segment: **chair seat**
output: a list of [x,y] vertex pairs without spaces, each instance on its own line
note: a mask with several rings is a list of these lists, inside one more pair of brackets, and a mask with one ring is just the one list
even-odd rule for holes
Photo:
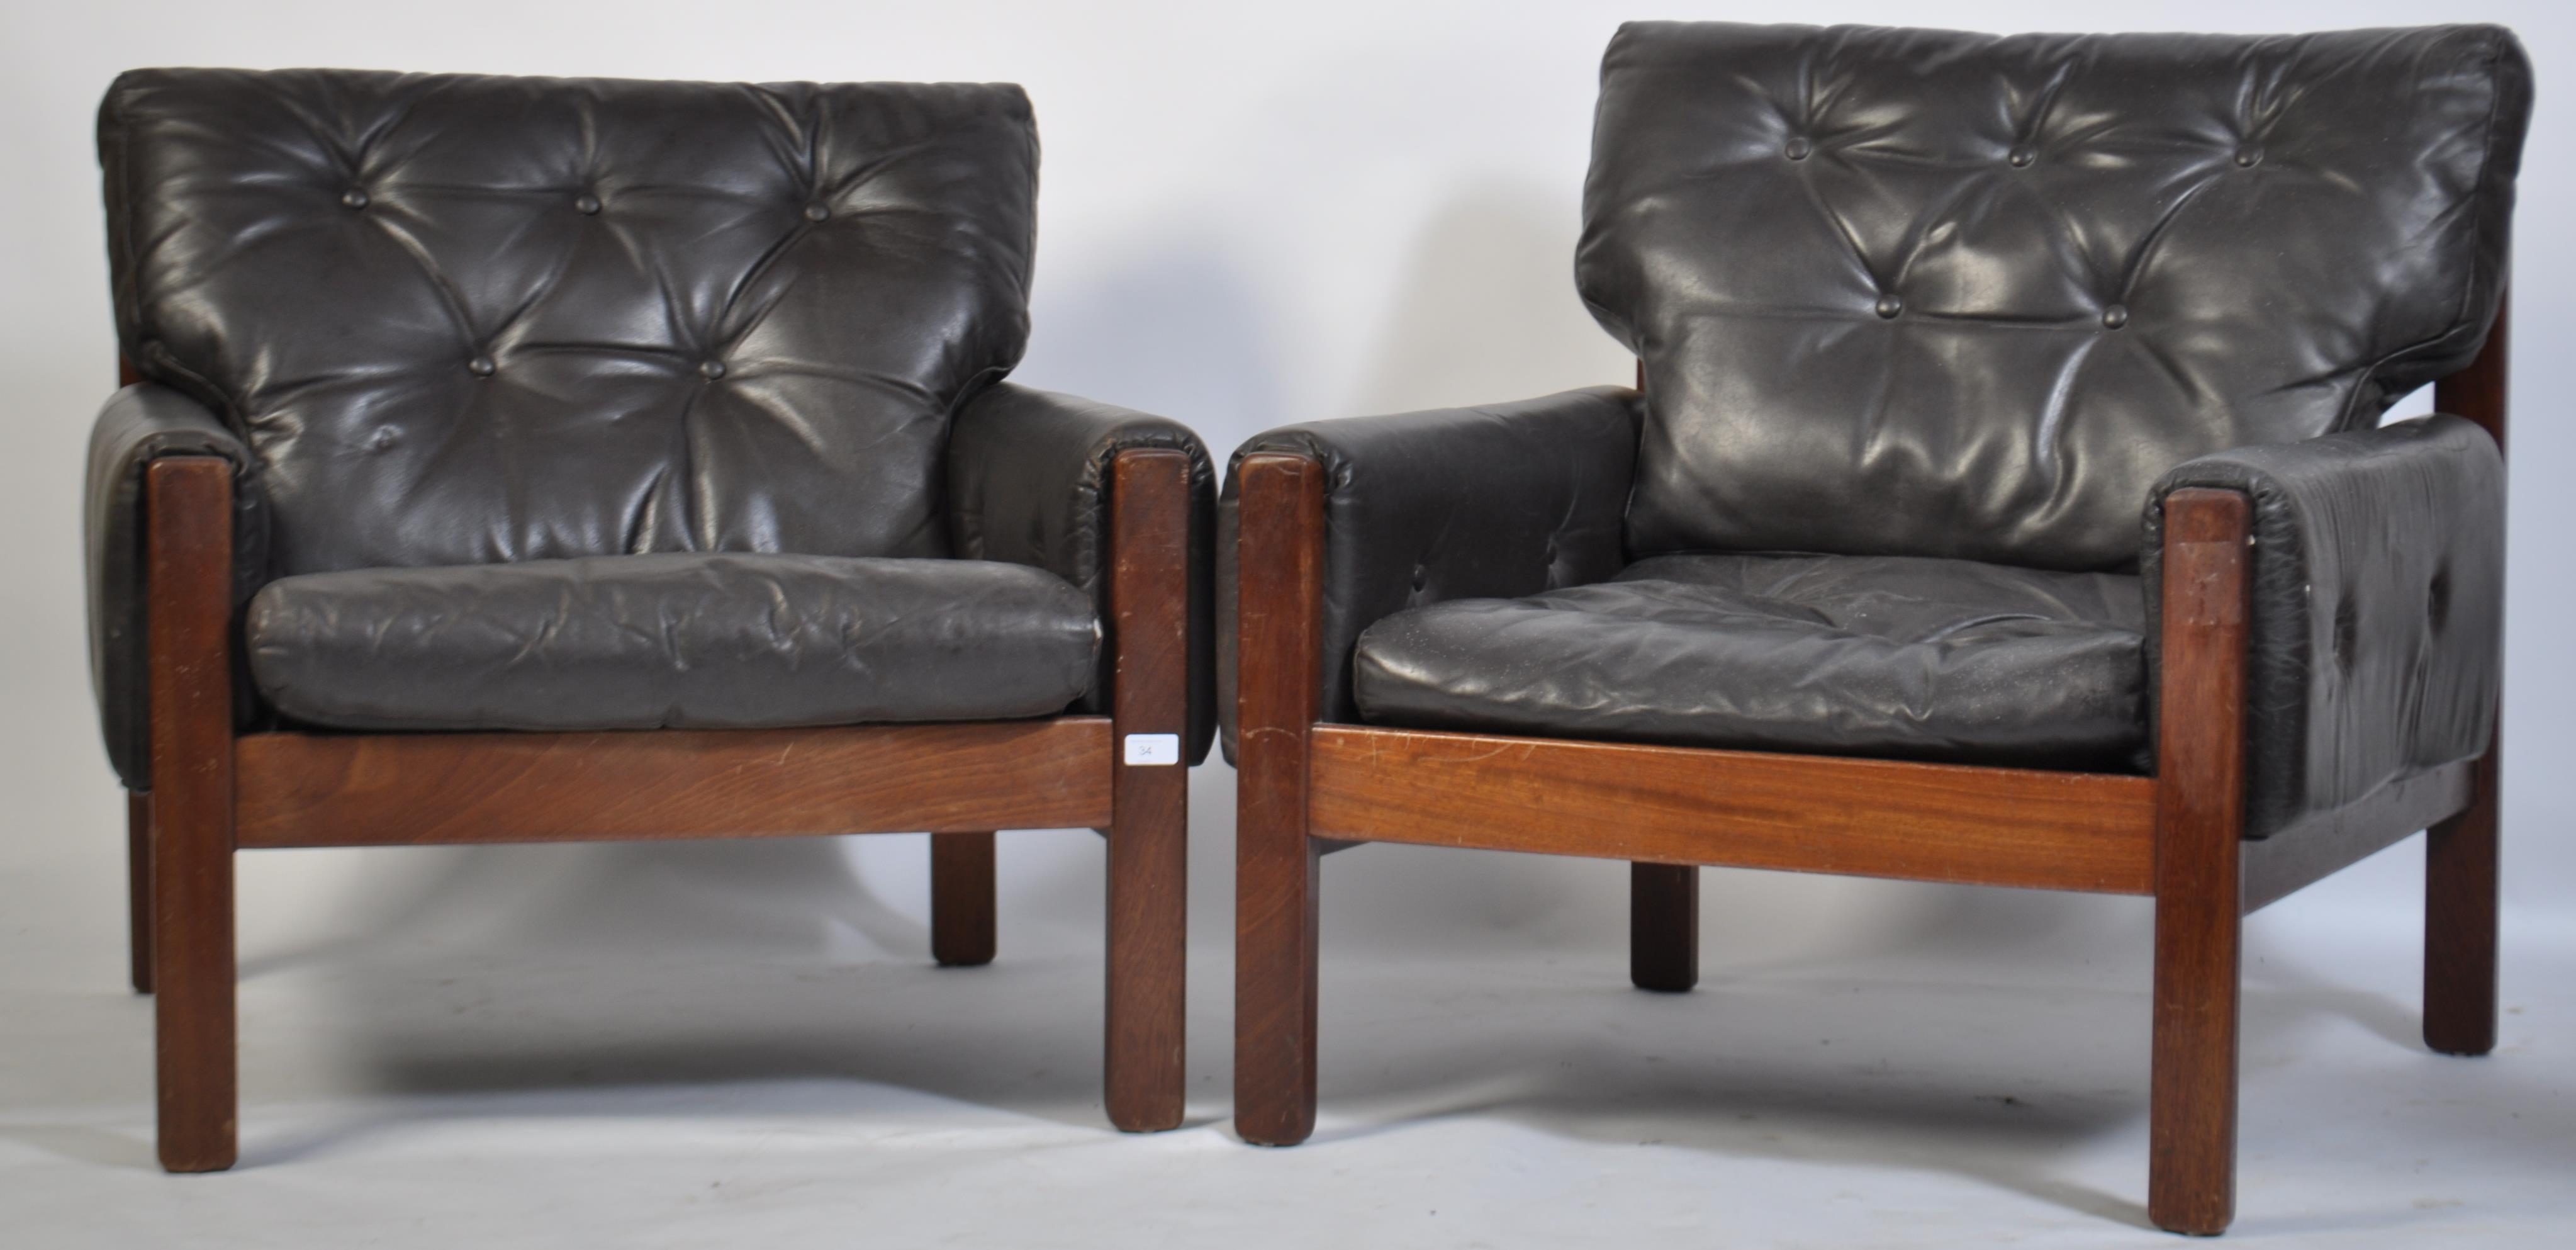
[[1100,631],[1088,596],[1046,570],[990,561],[737,554],[647,554],[470,566],[366,569],[292,576],[267,584],[251,602],[244,629],[252,676],[260,693],[284,717],[317,726],[382,730],[577,730],[774,727],[876,722],[1015,718],[1056,714],[1087,693],[1096,673]]
[[2069,769],[2143,771],[2148,762],[2142,592],[2136,576],[2043,571],[1937,558],[1683,554],[1633,563],[1612,580],[1515,599],[1462,599],[1405,611],[1377,622],[1356,643],[1355,692],[1364,720],[1391,725],[1712,747]]

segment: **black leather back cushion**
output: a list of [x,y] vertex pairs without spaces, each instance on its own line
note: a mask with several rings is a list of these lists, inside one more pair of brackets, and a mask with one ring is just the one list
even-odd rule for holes
[[1929,31],[1647,23],[1624,26],[1606,53],[1577,279],[1597,318],[1645,360],[1648,410],[1629,522],[1631,551],[1786,550],[1949,556],[2064,569],[2123,567],[2137,560],[2140,510],[2157,475],[2196,454],[2368,425],[2403,393],[2468,363],[2499,301],[2514,176],[2529,106],[2529,64],[2509,31],[2473,26],[2271,37],[2177,35],[1993,36]]
[[664,551],[735,550],[846,556],[946,555],[938,472],[950,410],[964,392],[1015,364],[1026,336],[1038,143],[1025,95],[1008,85],[744,85],[304,71],[147,70],[122,75],[103,104],[100,126],[118,319],[124,350],[146,376],[196,394],[248,437],[273,508],[275,573]]

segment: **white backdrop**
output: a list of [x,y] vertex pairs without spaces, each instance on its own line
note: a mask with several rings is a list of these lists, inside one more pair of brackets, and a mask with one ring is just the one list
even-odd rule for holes
[[[0,707],[0,991],[43,1020],[116,987],[123,957],[122,806],[95,735],[83,650],[78,503],[82,444],[115,362],[91,127],[97,99],[118,69],[145,65],[332,66],[707,79],[967,79],[1020,81],[1033,95],[1045,148],[1034,336],[1019,380],[1169,415],[1196,427],[1219,457],[1252,432],[1286,421],[1521,397],[1630,377],[1631,363],[1579,306],[1570,273],[1600,49],[1624,16],[1778,18],[1980,28],[2274,30],[2483,19],[2514,24],[2538,63],[2539,104],[2525,161],[2514,284],[2516,348],[2506,792],[2508,942],[2517,950],[2576,941],[2571,717],[2576,659],[2559,641],[2576,606],[2559,543],[2576,530],[2576,432],[2556,397],[2576,392],[2576,358],[2566,350],[2576,258],[2561,223],[2576,216],[2567,105],[2576,67],[2576,9],[2545,3],[2021,3],[1559,4],[1307,0],[1294,4],[872,2],[450,0],[432,5],[9,0],[0,35],[0,348],[14,443],[0,462]],[[927,889],[921,838],[831,844],[294,853],[245,857],[241,880],[244,973],[359,956],[389,925],[423,944],[493,929],[579,941],[767,939],[847,952],[918,945]],[[1327,861],[1327,971],[1424,952],[1615,960],[1624,943],[1624,869],[1608,864],[1372,847]],[[2143,940],[2136,903],[1711,871],[1705,941],[1718,966],[1781,966],[1929,944],[1996,953]],[[1096,941],[1100,855],[1089,834],[1036,832],[1003,841],[1003,955]],[[1230,970],[1232,775],[1214,761],[1193,780],[1194,1052],[1222,1062]],[[2410,843],[2323,890],[2257,916],[2255,955],[2303,930],[2412,935],[2420,914],[2420,843]],[[724,908],[620,907],[685,879],[741,886]],[[1194,1114],[1223,1115],[1223,1081],[1195,1071]],[[2506,1001],[2549,990],[2508,959]],[[56,1079],[25,1059],[0,1099]],[[453,976],[484,976],[508,954],[492,944]]]

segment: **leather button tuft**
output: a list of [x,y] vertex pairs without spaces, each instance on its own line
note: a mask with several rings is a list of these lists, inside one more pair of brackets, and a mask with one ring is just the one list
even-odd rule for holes
[[1812,154],[1813,146],[1810,140],[1804,136],[1790,138],[1785,145],[1784,153],[1788,160],[1801,161],[1806,159]]
[[703,376],[710,380],[722,379],[726,374],[726,367],[722,361],[710,359],[700,365],[699,370]]
[[2236,166],[2249,168],[2255,166],[2263,159],[2264,152],[2260,145],[2249,142],[2240,145],[2236,150],[2233,158]]
[[467,365],[469,372],[478,377],[491,377],[496,371],[496,363],[490,356],[478,355],[468,360]]
[[1880,295],[1875,305],[1875,310],[1878,316],[1885,319],[1893,319],[1903,311],[1903,301],[1894,293]]
[[804,217],[811,222],[820,223],[828,219],[831,213],[828,207],[820,203],[810,203],[803,210]]
[[1411,590],[1418,593],[1426,588],[1428,579],[1427,566],[1418,564],[1413,567],[1410,579]]
[[399,440],[398,432],[393,428],[389,426],[378,428],[368,441],[369,449],[383,451],[392,448]]
[[340,197],[340,202],[346,207],[354,210],[366,208],[372,200],[364,190],[350,189]]
[[2029,167],[2035,161],[2035,154],[2032,149],[2027,146],[2016,146],[2010,150],[2007,158],[2009,164],[2017,168]]
[[602,202],[597,196],[589,194],[582,194],[575,199],[574,206],[578,212],[587,215],[594,215],[600,212],[602,208]]
[[2106,328],[2116,330],[2125,326],[2129,319],[2129,310],[2122,304],[2113,303],[2104,308],[2101,315],[2101,323]]

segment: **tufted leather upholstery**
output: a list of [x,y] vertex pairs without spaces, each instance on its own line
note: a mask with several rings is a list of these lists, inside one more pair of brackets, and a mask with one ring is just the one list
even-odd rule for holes
[[2248,679],[2248,836],[2259,838],[2364,798],[2383,785],[2427,769],[2486,753],[2500,698],[2506,470],[2492,438],[2467,420],[2437,416],[2293,443],[2230,450],[2179,464],[2157,483],[2147,514],[2144,568],[2151,658],[2156,627],[2163,498],[2176,488],[2208,487],[2245,493],[2254,505],[2253,601]]
[[[1215,730],[1213,654],[1213,467],[1197,435],[1177,422],[1075,397],[1004,383],[979,394],[958,416],[949,451],[949,519],[956,553],[960,558],[1009,561],[1049,570],[1091,595],[1103,619],[1108,619],[1110,461],[1129,449],[1179,451],[1189,457],[1192,509],[1188,559],[1189,717],[1183,758],[1192,766],[1204,760]],[[1115,655],[1104,647],[1099,675],[1079,705],[1084,711],[1109,712]]]
[[1465,599],[1397,613],[1369,627],[1356,644],[1355,689],[1361,713],[1370,721],[1449,729],[2041,767],[2132,771],[2144,763],[2146,721],[2141,592],[2135,575],[2043,571],[1924,557],[1676,555],[1641,560],[1607,581],[1513,599]]
[[[1518,595],[1605,579],[1620,568],[1620,528],[1636,443],[1635,393],[1605,386],[1515,403],[1283,426],[1249,440],[1234,452],[1219,509],[1218,595],[1224,620],[1233,620],[1239,468],[1246,455],[1286,452],[1318,460],[1326,471],[1326,548],[1322,631],[1323,716],[1330,721],[1359,719],[1349,687],[1353,646],[1363,628],[1393,612],[1456,598]],[[1217,702],[1231,734],[1234,633],[1224,630],[1218,667],[1228,683]]]
[[[235,471],[235,602],[245,602],[265,579],[268,518],[264,495],[256,488],[256,458],[235,434],[203,406],[166,387],[142,383],[117,391],[96,417],[88,450],[83,511],[91,673],[111,762],[129,789],[149,790],[147,642],[144,617],[145,536],[143,530],[144,473],[153,459],[167,455],[211,456],[230,461]],[[253,699],[235,698],[236,712],[245,716],[257,706]]]
[[[110,756],[129,787],[147,788],[138,505],[143,466],[156,454],[214,453],[239,464],[241,597],[274,579],[369,569],[383,586],[414,584],[384,571],[654,554],[735,553],[851,558],[964,556],[1042,567],[1089,600],[1086,623],[1105,618],[1106,458],[1129,446],[1179,447],[1195,459],[1202,498],[1212,493],[1204,448],[1176,423],[996,385],[1022,353],[1033,242],[1037,141],[1027,98],[1012,85],[665,83],[327,71],[144,70],[119,77],[98,118],[118,327],[124,353],[149,383],[112,401],[94,436],[90,489],[93,658]],[[828,579],[781,577],[781,631],[744,654],[821,641],[805,614],[853,602]],[[659,652],[635,658],[634,687],[547,713],[594,726],[635,720],[632,704],[674,677]],[[370,725],[453,720],[417,682],[416,722],[348,690]],[[543,596],[485,572],[420,582],[512,589],[491,599],[537,610]],[[953,682],[1001,699],[1009,676],[998,661],[949,675]],[[1107,673],[1092,672],[1050,707],[1107,705]],[[425,671],[472,672],[480,660],[463,651],[418,657]],[[773,723],[811,723],[818,703],[781,695]],[[1194,724],[1206,723],[1204,647],[1194,657]],[[641,604],[654,596],[629,589],[555,604]],[[952,460],[952,424],[975,431]],[[1204,566],[1191,590],[1207,619]]]
[[2135,560],[2137,506],[2159,474],[2194,455],[2369,426],[2400,395],[2466,364],[2483,341],[2501,290],[2512,189],[2529,103],[2529,66],[2510,32],[2490,26],[2264,37],[2181,35],[1990,36],[1931,31],[1642,23],[1624,26],[1607,50],[1577,273],[1582,295],[1604,326],[1645,360],[1647,409],[1628,539],[1632,551],[1784,550],[1952,556],[2047,568],[2116,568]]
[[101,109],[100,132],[120,340],[145,377],[187,392],[223,416],[255,451],[272,515],[274,572],[488,562],[650,551],[781,551],[850,556],[946,555],[937,470],[951,407],[1016,362],[1025,341],[1037,150],[1028,102],[1016,87],[951,85],[719,85],[302,71],[146,70],[120,76]]
[[716,553],[667,553],[487,565],[355,570],[287,577],[267,584],[250,603],[242,633],[256,687],[281,714],[300,722],[350,730],[722,728],[1026,717],[1053,714],[1089,691],[1101,636],[1087,596],[1044,570],[1002,562]]
[[[2156,562],[2164,492],[2199,484],[2249,493],[2257,517],[2246,835],[2261,838],[2487,748],[2499,665],[2502,464],[2491,440],[2456,418],[2370,429],[2399,394],[2469,363],[2494,322],[2530,93],[2528,64],[2509,31],[2473,26],[2259,38],[2197,35],[1989,36],[1927,31],[1646,23],[1624,26],[1607,53],[1576,278],[1598,319],[1642,356],[1647,386],[1613,422],[1598,391],[1493,408],[1290,426],[1245,446],[1308,455],[1326,466],[1325,719],[2059,767],[2151,768]],[[1601,541],[1609,499],[1625,500],[1621,544]],[[1220,596],[1238,575],[1220,545]]]

